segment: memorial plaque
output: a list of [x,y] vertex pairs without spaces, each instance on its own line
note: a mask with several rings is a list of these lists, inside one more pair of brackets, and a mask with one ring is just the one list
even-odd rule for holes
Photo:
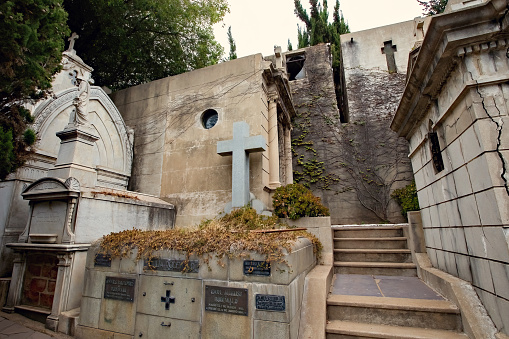
[[105,299],[111,299],[134,302],[134,297],[135,285],[136,279],[132,279],[115,277],[106,277],[105,283],[104,296]]
[[98,267],[96,266],[103,267],[111,267],[111,262],[112,258],[111,255],[107,254],[96,254],[95,258],[94,259],[94,267]]
[[255,299],[256,309],[260,310],[269,311],[275,311],[284,312],[286,309],[285,296],[281,295],[272,295],[260,294],[256,294]]
[[244,275],[270,276],[271,274],[271,267],[270,262],[264,261],[244,260],[243,267],[244,271]]
[[145,260],[144,265],[145,270],[170,271],[174,272],[193,273],[199,273],[199,260],[182,260],[159,258],[153,258],[149,260]]
[[248,315],[248,289],[214,286],[205,285],[205,310],[208,311],[227,313],[246,316]]

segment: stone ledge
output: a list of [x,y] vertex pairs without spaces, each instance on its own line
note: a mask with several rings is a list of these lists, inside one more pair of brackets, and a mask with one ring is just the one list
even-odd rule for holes
[[489,339],[504,338],[497,334],[497,330],[487,312],[473,288],[471,284],[466,281],[455,277],[438,269],[432,267],[429,257],[426,253],[415,253],[416,264],[419,278],[423,280],[426,284],[454,303],[460,308],[462,321],[465,333],[471,338],[478,339]]
[[318,265],[305,277],[304,291],[301,314],[298,339],[325,339],[326,318],[326,313],[327,295],[332,282],[333,273],[332,266],[326,265]]

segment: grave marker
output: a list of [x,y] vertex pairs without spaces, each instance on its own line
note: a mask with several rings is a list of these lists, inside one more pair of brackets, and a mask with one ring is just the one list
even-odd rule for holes
[[267,147],[264,137],[260,135],[256,136],[249,136],[249,125],[243,121],[233,123],[233,139],[218,142],[217,147],[217,153],[222,156],[232,156],[232,208],[238,208],[247,205],[250,201],[249,176],[249,153],[265,151]]

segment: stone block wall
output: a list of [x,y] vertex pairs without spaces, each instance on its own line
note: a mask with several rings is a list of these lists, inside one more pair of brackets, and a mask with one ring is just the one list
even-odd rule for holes
[[433,129],[437,132],[445,170],[437,172],[433,163],[429,140],[427,136],[429,124],[424,124],[410,140],[412,165],[414,169],[428,254],[434,266],[471,283],[499,329],[509,328],[509,248],[508,244],[509,202],[506,167],[509,156],[509,134],[503,126],[509,122],[507,107],[509,100],[509,86],[505,84],[490,84],[472,85],[473,72],[480,71],[477,65],[489,68],[502,67],[498,60],[506,61],[504,48],[490,51],[491,57],[478,53],[465,56],[459,66],[449,75],[446,90],[438,97],[438,107],[429,110],[423,120],[433,124]]
[[414,60],[406,89],[391,127],[409,140],[411,160],[417,187],[427,252],[433,266],[471,283],[498,330],[509,335],[509,176],[507,172],[509,156],[509,133],[506,128],[509,121],[509,87],[508,83],[509,61],[507,54],[508,40],[501,38],[500,33],[507,34],[508,27],[497,23],[507,20],[506,1],[493,0],[475,4],[432,19],[423,44]]
[[36,254],[27,254],[26,268],[23,285],[23,289],[21,299],[21,304],[31,306],[43,308],[51,310],[55,289],[58,270],[57,264],[58,262],[56,255],[38,253]]

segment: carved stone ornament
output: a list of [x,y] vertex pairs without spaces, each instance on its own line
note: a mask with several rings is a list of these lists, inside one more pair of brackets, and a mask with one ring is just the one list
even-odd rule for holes
[[70,190],[79,192],[80,190],[80,185],[79,181],[75,178],[74,177],[71,177],[67,178],[64,184]]

